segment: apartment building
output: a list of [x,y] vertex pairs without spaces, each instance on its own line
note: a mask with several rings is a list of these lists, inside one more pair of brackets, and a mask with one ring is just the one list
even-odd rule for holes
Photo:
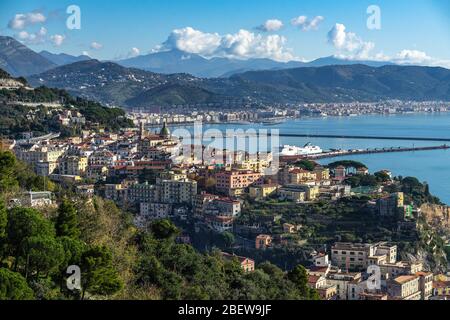
[[359,300],[359,292],[362,292],[360,284],[362,280],[362,273],[346,272],[329,272],[326,277],[327,284],[336,286],[336,291],[337,299],[342,300]]
[[241,205],[240,201],[229,199],[231,198],[217,198],[210,201],[206,206],[203,213],[207,215],[213,215],[230,216],[234,217],[240,214],[241,210]]
[[292,184],[294,185],[287,185],[282,187],[278,189],[277,193],[280,198],[283,199],[296,202],[311,201],[316,200],[319,194],[319,186],[302,185],[298,185]]
[[84,156],[68,156],[60,158],[59,163],[59,170],[60,174],[67,175],[82,176],[85,174],[87,166],[88,166],[88,158]]
[[[333,245],[331,249],[331,260],[333,264],[341,268],[352,270],[362,270],[367,269],[368,266],[372,264],[376,264],[388,261],[396,261],[397,251],[397,246],[388,246],[384,243],[373,244],[345,243],[340,242]],[[379,263],[374,263],[376,261]]]
[[223,171],[215,175],[216,181],[216,189],[220,192],[226,194],[230,196],[236,196],[242,194],[249,186],[256,185],[263,185],[263,177],[261,173],[244,170],[232,170],[230,171]]
[[149,184],[150,183],[146,182],[141,184],[135,184],[131,185],[128,189],[128,198],[131,203],[159,203],[161,198],[160,193],[161,195],[161,190],[158,186]]
[[234,218],[235,217],[229,216],[219,216],[214,215],[212,216],[208,216],[206,217],[206,221],[210,228],[220,233],[233,230]]
[[140,214],[141,216],[151,220],[154,219],[161,219],[168,218],[172,215],[173,209],[171,204],[157,203],[151,203],[141,202],[140,205]]
[[377,212],[380,216],[392,216],[397,214],[402,210],[404,209],[404,196],[403,192],[398,192],[392,194],[388,196],[377,200],[376,204],[376,208]]
[[194,199],[197,194],[197,182],[193,180],[185,179],[179,180],[160,180],[156,183],[161,189],[161,202],[165,203],[180,204],[187,204],[194,205]]
[[256,200],[261,200],[266,198],[267,197],[276,193],[280,185],[276,184],[262,184],[264,185],[256,186],[250,186],[249,189],[249,193],[250,197]]
[[415,275],[402,275],[388,281],[387,286],[387,291],[390,299],[397,300],[421,300],[421,292],[419,288],[419,283],[420,277]]
[[415,275],[419,277],[419,289],[421,292],[421,299],[424,300],[429,300],[433,293],[433,274],[432,272],[428,272],[420,271],[421,272],[416,272]]
[[[64,154],[66,149],[58,146],[42,145],[34,144],[36,145],[22,145],[14,149],[15,154],[18,159],[28,164],[36,171],[37,165],[39,163],[48,163],[47,167],[48,169],[47,175],[51,174],[54,169],[59,158]],[[42,167],[39,168],[42,170]]]

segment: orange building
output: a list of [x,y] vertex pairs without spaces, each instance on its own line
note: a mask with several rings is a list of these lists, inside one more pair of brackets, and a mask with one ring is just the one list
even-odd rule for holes
[[266,235],[262,234],[256,237],[255,246],[256,249],[265,249],[271,246],[272,242],[272,238],[270,235]]
[[252,185],[262,185],[264,181],[261,173],[254,172],[250,171],[233,170],[231,171],[224,171],[216,174],[216,187],[217,191],[224,193],[231,196],[235,196],[239,195],[243,193],[245,189]]

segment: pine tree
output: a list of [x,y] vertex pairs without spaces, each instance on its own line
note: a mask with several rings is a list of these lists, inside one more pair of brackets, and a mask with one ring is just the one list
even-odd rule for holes
[[58,216],[56,222],[56,230],[57,236],[61,237],[65,236],[73,238],[79,238],[80,232],[78,225],[79,224],[78,220],[77,211],[74,205],[70,200],[64,199],[60,205],[58,211]]

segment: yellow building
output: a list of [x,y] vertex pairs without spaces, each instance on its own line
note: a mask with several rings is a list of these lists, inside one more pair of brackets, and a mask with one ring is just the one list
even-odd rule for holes
[[328,168],[320,167],[316,167],[313,172],[316,174],[316,180],[319,181],[323,181],[330,180],[330,171]]
[[276,184],[263,184],[265,185],[255,186],[251,186],[249,189],[249,194],[251,198],[256,199],[256,200],[263,199],[275,193],[277,190],[279,186]]
[[75,175],[80,176],[84,175],[85,172],[88,165],[88,161],[87,157],[83,156],[69,156],[61,159],[60,158],[59,164],[60,174],[67,175]]
[[307,182],[311,182],[316,181],[317,177],[316,173],[311,171],[306,170],[297,168],[295,168],[289,172],[289,179],[290,183],[295,184],[299,184]]

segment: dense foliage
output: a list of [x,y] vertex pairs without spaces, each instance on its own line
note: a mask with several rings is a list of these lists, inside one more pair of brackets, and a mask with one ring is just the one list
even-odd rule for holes
[[[317,292],[308,288],[304,267],[298,266],[288,274],[275,265],[265,262],[260,263],[254,272],[245,273],[237,259],[229,260],[222,257],[220,251],[214,250],[204,253],[197,252],[191,245],[177,243],[178,228],[168,220],[158,220],[151,224],[147,230],[138,231],[133,225],[129,215],[116,207],[114,203],[100,198],[82,199],[72,198],[60,198],[58,208],[47,208],[45,212],[34,208],[16,207],[8,208],[0,198],[0,299],[89,299],[106,298],[129,299],[318,299]],[[13,192],[23,184],[22,178],[13,174],[21,164],[8,152],[1,152],[0,157],[0,184],[3,188],[2,199],[9,192]],[[79,265],[81,272],[81,290],[68,290],[66,283],[68,266]],[[235,240],[224,235],[224,241],[230,246]],[[33,174],[29,173],[27,180],[33,180]]]

